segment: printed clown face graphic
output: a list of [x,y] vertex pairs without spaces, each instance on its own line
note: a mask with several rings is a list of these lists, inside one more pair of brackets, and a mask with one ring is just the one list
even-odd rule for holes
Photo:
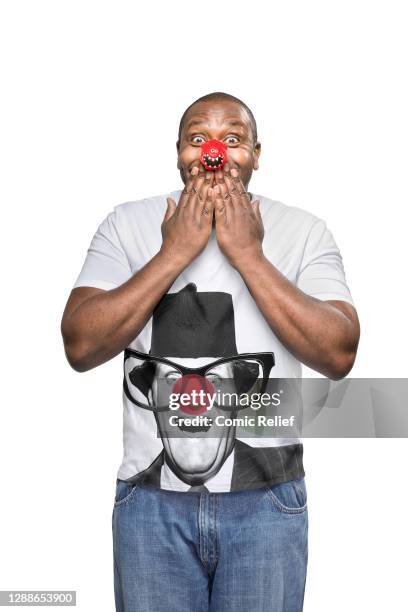
[[[226,412],[219,406],[207,400],[181,406],[176,410],[163,411],[155,414],[166,455],[166,459],[177,476],[185,482],[192,485],[203,483],[216,474],[232,450],[235,440],[236,427],[216,424],[216,417],[220,415],[234,416],[234,412]],[[190,375],[190,378],[180,377],[180,373],[163,364],[158,365],[156,384],[151,388],[150,401],[157,406],[168,400],[169,392],[184,392],[191,397],[194,389],[199,393],[202,389],[207,396],[222,388],[233,392],[233,366],[228,363],[217,366],[208,372],[205,377]],[[195,367],[212,363],[212,359],[188,359],[178,360],[170,358],[187,366]],[[200,416],[202,425],[185,424],[195,416]]]
[[[238,353],[235,338],[234,310],[231,295],[224,292],[198,292],[195,283],[190,283],[178,292],[165,294],[153,313],[151,349],[148,355],[129,348],[125,350],[124,373],[124,391],[127,397],[135,406],[153,412],[164,449],[158,458],[152,457],[152,464],[141,473],[143,478],[152,477],[155,467],[164,461],[178,478],[191,486],[201,485],[217,474],[234,447],[236,436],[235,417],[238,411],[244,407],[238,398],[255,390],[268,378],[273,362],[273,355],[269,353]],[[173,399],[187,394],[187,402],[179,401],[175,406]]]
[[156,357],[127,349],[125,361],[125,394],[137,406],[153,412],[163,444],[166,462],[178,478],[191,485],[202,484],[217,473],[233,449],[236,433],[234,419],[239,409],[246,407],[245,400],[254,392],[259,392],[265,377],[273,363],[270,354],[244,354],[218,358],[202,358]]

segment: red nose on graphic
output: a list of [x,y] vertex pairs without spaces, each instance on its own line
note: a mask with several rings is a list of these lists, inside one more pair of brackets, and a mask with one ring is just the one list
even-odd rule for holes
[[[210,394],[212,396],[214,393],[214,385],[204,377],[194,374],[187,374],[177,380],[173,387],[172,392],[178,394],[180,398],[179,402],[181,411],[190,415],[199,415],[205,412],[210,403],[210,402],[206,394]],[[181,404],[181,394],[186,394],[190,397],[185,399]],[[196,394],[192,393],[196,390]]]
[[216,170],[222,167],[226,163],[227,159],[227,148],[221,141],[215,140],[211,140],[206,142],[201,145],[201,152],[200,159],[202,163],[207,170]]

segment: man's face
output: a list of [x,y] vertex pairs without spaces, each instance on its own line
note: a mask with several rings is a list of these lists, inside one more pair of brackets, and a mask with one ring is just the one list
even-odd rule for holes
[[243,185],[247,188],[254,169],[258,169],[258,159],[260,154],[261,146],[259,142],[254,142],[250,119],[244,108],[238,103],[231,101],[209,101],[195,103],[187,114],[177,147],[178,155],[178,167],[184,184],[193,166],[200,158],[200,150],[202,143],[212,139],[221,140],[227,147],[227,158],[238,168]]

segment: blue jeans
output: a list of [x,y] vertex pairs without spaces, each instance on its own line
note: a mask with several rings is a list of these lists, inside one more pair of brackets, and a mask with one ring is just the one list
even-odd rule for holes
[[116,494],[112,516],[115,604],[118,612],[301,612],[303,607],[308,551],[308,522],[305,480],[300,479],[252,490],[227,493],[193,492],[175,492],[116,480]]

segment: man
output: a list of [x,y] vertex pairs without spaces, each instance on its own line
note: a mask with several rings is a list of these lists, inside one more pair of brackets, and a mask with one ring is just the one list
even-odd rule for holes
[[[124,457],[118,475],[113,517],[115,597],[117,611],[253,611],[296,612],[302,610],[307,566],[307,508],[301,442],[297,439],[250,439],[263,469],[250,472],[264,475],[242,479],[237,491],[231,485],[231,466],[219,478],[214,490],[189,490],[171,468],[159,481],[136,476],[150,474],[164,447],[152,412],[131,401],[126,390],[130,351],[147,358],[155,337],[155,320],[166,332],[153,358],[161,360],[167,357],[233,356],[251,353],[274,353],[273,376],[279,378],[300,377],[301,362],[334,380],[346,376],[354,363],[359,337],[358,319],[345,279],[340,253],[324,222],[306,212],[248,192],[252,171],[258,169],[261,147],[253,114],[242,101],[218,91],[194,102],[182,115],[177,143],[178,167],[185,187],[182,191],[117,206],[99,227],[64,312],[62,330],[67,358],[74,369],[85,372],[125,350]],[[232,352],[226,341],[220,349],[202,351],[187,333],[216,318],[216,306],[210,315],[202,308],[202,321],[188,305],[170,321],[164,303],[170,308],[177,294],[192,282],[199,293],[227,292],[232,298],[237,350]],[[205,171],[200,162],[200,144],[213,139],[221,140],[227,147],[228,162],[222,169]],[[217,331],[201,335],[205,346],[231,325],[231,313],[220,316]],[[174,338],[178,338],[178,351],[174,356]],[[173,359],[175,369],[181,369],[177,359]],[[167,347],[167,332],[173,339]]]

